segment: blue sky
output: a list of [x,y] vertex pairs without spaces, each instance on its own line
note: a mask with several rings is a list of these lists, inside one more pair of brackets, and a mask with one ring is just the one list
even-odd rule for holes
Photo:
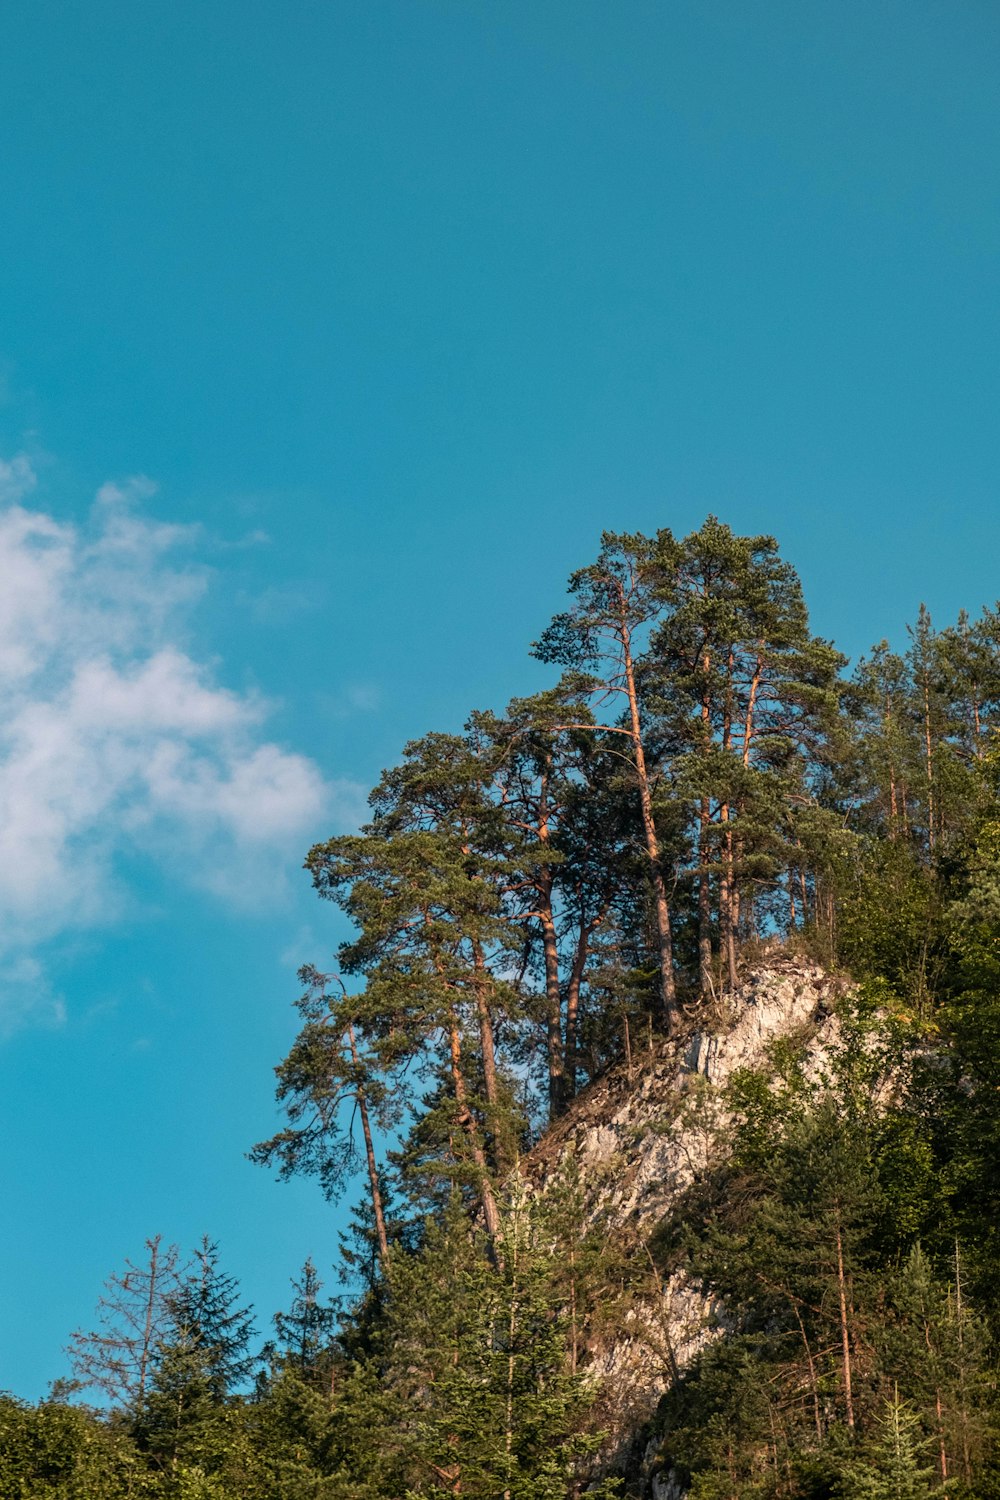
[[942,619],[1000,596],[998,483],[999,13],[984,0],[854,3],[513,0],[239,0],[9,0],[0,27],[0,386],[0,855],[0,1109],[5,1139],[0,1269],[0,1384],[34,1397],[65,1368],[61,1345],[90,1315],[104,1277],[155,1232],[188,1245],[208,1231],[266,1321],[307,1253],[329,1268],[339,1219],[312,1187],[275,1185],[242,1154],[275,1127],[271,1071],[293,1036],[297,965],[327,962],[338,928],[298,868],[309,843],[356,820],[365,790],[408,738],[540,683],[525,648],[559,604],[567,572],[592,556],[600,529],[691,529],[711,510],[740,530],[772,530],[803,575],[816,628],[852,653],[901,630],[923,599]]

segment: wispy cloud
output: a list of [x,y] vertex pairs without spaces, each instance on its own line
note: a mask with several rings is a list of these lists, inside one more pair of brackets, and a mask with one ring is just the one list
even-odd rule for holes
[[248,900],[247,869],[270,871],[279,882],[304,838],[326,828],[328,818],[349,822],[363,802],[355,784],[325,780],[314,762],[265,738],[266,702],[224,687],[187,644],[188,609],[209,584],[210,573],[192,558],[200,531],[152,520],[141,508],[155,490],[145,478],[100,488],[86,526],[74,527],[27,503],[36,479],[26,457],[0,461],[0,879],[0,1031],[28,1020],[59,1022],[61,1001],[49,991],[37,957],[41,945],[61,933],[109,922],[129,904],[120,862],[139,855],[176,879],[192,882],[231,902]]
[[382,706],[382,695],[380,687],[374,683],[355,682],[346,684],[337,690],[317,689],[313,696],[317,706],[324,715],[332,719],[345,719],[377,713]]

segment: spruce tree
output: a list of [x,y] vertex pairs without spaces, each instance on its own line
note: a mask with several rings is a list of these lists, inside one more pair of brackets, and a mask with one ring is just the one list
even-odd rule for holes
[[868,1446],[867,1453],[848,1465],[841,1484],[841,1494],[854,1500],[917,1500],[932,1493],[933,1466],[923,1462],[927,1444],[917,1415],[894,1393],[884,1404],[875,1438]]
[[177,1349],[176,1368],[193,1368],[199,1364],[212,1399],[220,1400],[247,1380],[255,1362],[251,1347],[254,1331],[252,1307],[241,1304],[238,1281],[220,1269],[218,1244],[205,1235],[193,1255],[191,1267],[168,1298],[168,1323],[163,1349]]
[[267,1351],[285,1367],[293,1369],[300,1378],[323,1387],[329,1387],[333,1362],[332,1353],[339,1316],[338,1306],[321,1301],[323,1284],[310,1257],[305,1263],[297,1279],[291,1280],[294,1296],[288,1311],[274,1314],[275,1342]]

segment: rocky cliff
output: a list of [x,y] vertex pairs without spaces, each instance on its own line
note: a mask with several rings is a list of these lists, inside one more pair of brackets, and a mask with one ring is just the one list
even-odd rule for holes
[[[633,1265],[642,1264],[646,1242],[696,1176],[717,1154],[726,1152],[732,1124],[725,1102],[725,1085],[737,1069],[768,1067],[770,1045],[782,1037],[801,1044],[808,1068],[820,1069],[840,1030],[833,1003],[846,986],[812,963],[776,951],[751,973],[731,997],[718,1023],[679,1042],[650,1041],[584,1092],[523,1165],[535,1190],[544,1193],[571,1177],[578,1186],[585,1223],[618,1245],[633,1248]],[[649,1276],[632,1290],[624,1314],[605,1331],[591,1330],[588,1338],[589,1368],[604,1390],[606,1423],[611,1433],[608,1458],[623,1462],[664,1393],[709,1338],[720,1336],[719,1318],[696,1286],[680,1275],[663,1285],[649,1256]],[[629,1467],[644,1474],[644,1491],[655,1500],[673,1500],[679,1493],[670,1475],[656,1475],[651,1452],[632,1451]]]

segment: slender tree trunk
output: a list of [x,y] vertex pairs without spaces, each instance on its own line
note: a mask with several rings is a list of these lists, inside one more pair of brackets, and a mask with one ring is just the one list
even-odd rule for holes
[[499,1094],[495,1054],[494,1034],[489,1002],[490,977],[487,970],[481,945],[477,939],[472,943],[474,968],[473,981],[483,1070],[485,1097],[490,1110],[496,1111],[499,1104]]
[[[355,1093],[362,1125],[372,1206],[375,1223],[380,1262],[384,1273],[388,1260],[388,1240],[376,1158],[374,1150],[367,1103],[363,1090],[359,1085]],[[353,1023],[348,1025],[348,1036],[351,1055],[355,1070],[360,1066]]]
[[566,1055],[568,1051],[568,1020],[566,1046],[564,1050],[562,1031],[562,1010],[557,937],[551,904],[551,877],[547,869],[543,872],[540,893],[540,920],[542,928],[546,996],[547,1050],[549,1113],[550,1120],[556,1119],[564,1107]]
[[978,687],[974,687],[972,699],[974,736],[973,743],[974,753],[977,759],[982,756],[981,737],[981,720]]
[[712,935],[712,909],[710,881],[708,828],[710,823],[710,803],[708,797],[700,800],[698,852],[699,867],[698,886],[698,925],[699,985],[703,999],[708,999],[712,993],[712,964],[713,958]]
[[933,761],[928,678],[925,670],[922,681],[924,708],[924,730],[926,771],[928,790],[928,830],[929,852],[933,854],[935,846],[935,804],[933,774]]
[[737,982],[736,949],[736,936],[734,912],[735,896],[734,842],[730,819],[730,808],[727,801],[720,810],[720,817],[725,829],[724,836],[724,865],[720,888],[720,932],[723,957],[728,973],[729,989],[735,989]]
[[635,766],[639,790],[641,812],[651,876],[658,941],[661,1004],[666,1028],[672,1030],[676,1022],[676,987],[673,968],[672,929],[666,888],[660,864],[660,851],[653,813],[651,793],[643,743],[633,660],[623,596],[622,600],[620,633]]
[[453,1088],[458,1109],[458,1121],[466,1135],[472,1159],[478,1171],[480,1193],[487,1230],[492,1242],[496,1244],[500,1230],[500,1218],[490,1178],[489,1169],[478,1126],[468,1102],[468,1093],[461,1063],[461,1037],[453,1014],[449,1020],[448,1033],[451,1072]]
[[751,682],[743,728],[742,761],[744,768],[748,768],[750,764],[752,742],[755,728],[754,719],[755,711],[763,674],[763,659],[759,654],[756,660]]
[[959,1354],[959,1387],[963,1476],[967,1483],[971,1478],[971,1459],[968,1428],[968,1415],[964,1337],[964,1313],[960,1248],[957,1237],[955,1243],[955,1299]]
[[[549,1112],[550,1121],[556,1118],[564,1107],[565,1089],[565,1052],[562,1035],[562,1011],[558,943],[552,900],[553,876],[550,865],[543,865],[538,872],[537,891],[539,902],[539,918],[542,928],[547,1020],[547,1049]],[[537,834],[540,843],[547,847],[549,842],[548,769],[541,776]]]
[[590,939],[594,932],[603,922],[607,914],[607,905],[588,921],[580,914],[576,946],[566,989],[565,1047],[564,1058],[564,1097],[567,1102],[575,1096],[577,1077],[577,1030],[579,1022],[579,1006],[582,981],[590,948]]
[[843,1380],[847,1425],[853,1430],[855,1423],[852,1386],[852,1374],[849,1333],[848,1310],[841,1227],[838,1220],[836,1232],[837,1264]]
[[883,720],[883,732],[888,758],[889,790],[889,839],[895,841],[897,834],[897,796],[895,762],[892,745],[891,698],[887,687],[884,699]]
[[[495,1054],[494,1035],[488,995],[490,979],[487,971],[481,944],[477,938],[473,938],[471,943],[473,955],[473,987],[479,1033],[485,1097],[490,1111],[495,1114],[499,1101]],[[465,844],[464,853],[469,854],[469,847]]]
[[148,1278],[148,1288],[145,1308],[136,1393],[136,1409],[141,1408],[143,1402],[150,1358],[152,1350],[156,1315],[160,1260],[159,1250],[162,1236],[158,1234],[146,1241],[150,1254]]
[[[752,743],[754,738],[756,706],[763,678],[764,662],[758,644],[758,651],[753,670],[742,729],[741,761],[744,769],[749,769],[751,762]],[[740,891],[738,885],[734,884],[733,899],[734,927],[738,932],[740,912]],[[756,937],[756,923],[755,914],[751,906],[751,923]],[[741,843],[737,849],[738,858],[742,861],[743,847]]]
[[[460,1031],[454,1009],[449,1006],[446,1026],[448,1038],[450,1069],[457,1114],[456,1123],[460,1125],[466,1136],[471,1157],[478,1171],[480,1191],[487,1231],[490,1238],[494,1263],[498,1262],[499,1254],[496,1245],[500,1229],[500,1219],[490,1177],[489,1168],[478,1124],[469,1104],[468,1092],[462,1067]],[[433,961],[441,982],[450,989],[439,953],[433,952]],[[425,922],[429,922],[429,913],[425,912]]]
[[[698,888],[698,925],[699,979],[702,998],[707,1000],[712,992],[712,916],[709,827],[711,820],[711,806],[709,797],[705,796],[700,799],[698,854],[699,867]],[[710,686],[711,656],[706,647],[701,656],[702,687],[701,712],[702,754],[707,754],[712,744]]]
[[944,1433],[942,1404],[940,1390],[935,1389],[935,1407],[938,1431],[939,1468],[942,1486],[947,1485],[948,1475],[948,1458]]
[[793,1303],[806,1355],[808,1366],[813,1407],[815,1428],[818,1441],[822,1442],[822,1432],[821,1413],[815,1362],[798,1305]]
[[[741,900],[742,893],[739,882],[734,879],[731,890],[730,898],[732,913],[732,923],[734,938],[734,943],[738,942],[740,930]],[[733,837],[733,856],[734,866],[742,857],[742,844],[738,837]]]
[[[723,956],[728,973],[728,983],[731,991],[736,988],[737,980],[736,953],[736,879],[734,855],[734,842],[728,792],[720,808],[720,820],[724,827],[723,854],[724,867],[720,887],[720,938]],[[727,662],[726,687],[723,717],[723,749],[728,755],[732,748],[734,695],[735,650],[730,646]]]
[[[513,1434],[513,1404],[515,1361],[514,1342],[517,1329],[519,1225],[515,1222],[514,1232],[511,1236],[510,1265],[511,1280],[508,1325],[508,1352],[505,1407],[505,1446],[506,1468],[509,1476],[512,1456]],[[511,1500],[511,1490],[508,1482],[504,1491],[504,1500]]]

